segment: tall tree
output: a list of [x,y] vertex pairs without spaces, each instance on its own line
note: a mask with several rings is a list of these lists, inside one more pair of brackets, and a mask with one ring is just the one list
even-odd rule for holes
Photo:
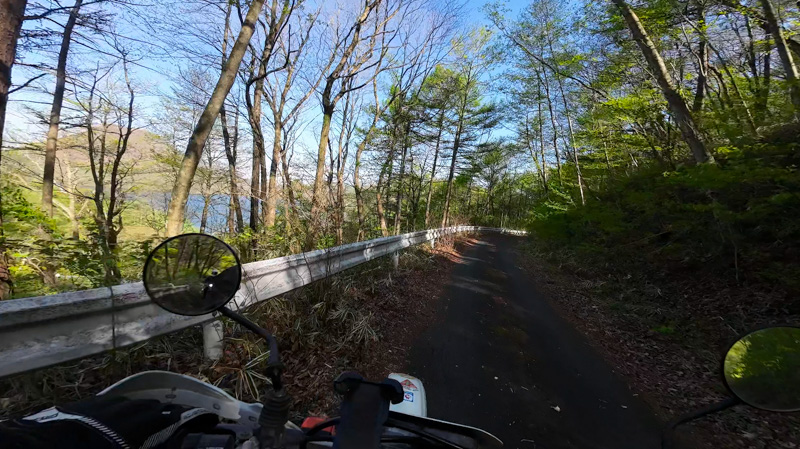
[[[380,10],[382,0],[366,0],[352,24],[347,30],[336,29],[335,32],[332,52],[335,56],[333,68],[326,76],[321,96],[322,122],[318,144],[317,162],[312,194],[310,217],[305,245],[306,251],[314,248],[321,224],[324,198],[323,188],[325,175],[325,163],[333,114],[337,104],[349,91],[362,87],[365,83],[354,86],[350,81],[372,65],[365,66],[371,59],[378,43],[385,40],[386,25],[397,12],[398,8],[391,8],[391,3],[386,0],[383,14]],[[386,48],[381,48],[379,53],[382,60]],[[371,20],[373,26],[365,30]]]
[[[94,220],[98,242],[103,258],[105,285],[114,285],[120,282],[121,275],[117,260],[118,237],[123,227],[122,215],[125,197],[124,182],[130,173],[132,166],[124,161],[133,131],[135,93],[129,70],[128,54],[125,49],[117,47],[122,64],[126,98],[118,96],[117,92],[101,92],[98,88],[98,83],[103,80],[110,71],[101,74],[101,68],[96,68],[88,93],[88,99],[79,102],[86,115],[83,125],[86,133],[89,166],[94,186],[91,199],[95,207]],[[113,83],[105,82],[112,90]]]
[[495,124],[494,105],[481,103],[482,91],[484,87],[481,78],[492,64],[485,50],[490,34],[486,29],[478,29],[471,32],[469,36],[456,47],[456,55],[457,65],[455,70],[454,117],[453,143],[445,194],[445,199],[441,227],[446,227],[450,221],[450,212],[456,168],[459,160],[459,154],[467,146],[475,142],[483,130],[490,128]]
[[[316,75],[309,78],[307,86],[297,87],[298,80],[301,76],[303,69],[308,67],[308,46],[312,37],[312,33],[320,15],[320,9],[299,19],[294,32],[290,29],[287,34],[279,39],[279,49],[285,61],[286,70],[277,72],[271,77],[267,78],[265,93],[265,97],[272,113],[273,137],[271,162],[269,172],[268,196],[265,205],[265,218],[264,225],[269,228],[275,224],[277,205],[279,194],[277,187],[277,172],[283,152],[283,141],[284,127],[301,113],[307,101],[324,78],[324,74],[330,67],[333,62],[333,56],[327,60]],[[291,47],[292,38],[299,40],[295,47]]]
[[[229,180],[230,189],[229,214],[230,222],[229,229],[229,233],[240,232],[244,231],[244,226],[243,215],[239,198],[237,180],[238,176],[236,171],[238,142],[238,112],[235,116],[233,128],[233,135],[231,136],[228,120],[226,106],[224,102],[221,106],[219,115],[222,129],[225,152],[228,164]],[[227,50],[230,31],[230,17],[232,10],[232,5],[229,1],[225,10],[225,17],[221,47],[221,70],[224,69],[227,59]]]
[[46,143],[42,189],[42,208],[48,216],[53,217],[53,189],[55,166],[62,107],[66,81],[66,69],[73,30],[79,15],[83,0],[77,0],[70,11],[63,33],[56,71],[56,84],[53,93],[53,97]]
[[432,129],[429,133],[429,139],[433,141],[434,149],[434,156],[431,168],[426,201],[424,220],[425,229],[429,227],[431,216],[431,203],[433,195],[434,185],[443,137],[446,129],[447,112],[452,109],[453,93],[455,76],[452,71],[439,64],[423,84],[420,95],[422,101],[430,117],[424,123],[427,127]]
[[[0,167],[2,167],[3,136],[7,105],[11,82],[12,67],[16,56],[17,43],[20,33],[24,13],[27,0],[13,0],[4,3],[0,10]],[[8,270],[8,264],[6,258],[6,248],[3,227],[3,209],[2,194],[0,191],[0,301],[10,298],[12,287],[11,280]]]
[[665,98],[673,118],[681,132],[684,140],[689,147],[697,163],[715,162],[702,139],[695,121],[684,100],[676,89],[672,78],[661,56],[637,15],[625,0],[611,0],[618,8],[642,53]]
[[240,32],[206,106],[189,140],[171,197],[167,217],[167,234],[171,236],[180,234],[183,230],[185,210],[194,176],[201,158],[203,149],[226,97],[232,86],[250,40],[254,31],[254,27],[265,0],[253,0],[242,24]]
[[795,112],[795,118],[800,121],[800,73],[789,48],[780,23],[774,6],[771,0],[760,0],[764,11],[765,18],[773,37],[777,51],[781,61],[789,87],[791,97]]

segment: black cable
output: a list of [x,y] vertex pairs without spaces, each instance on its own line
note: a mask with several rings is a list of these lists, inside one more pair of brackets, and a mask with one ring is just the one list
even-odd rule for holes
[[445,439],[420,429],[412,427],[414,426],[390,418],[386,422],[386,427],[393,427],[413,433],[422,437],[427,438],[433,441],[442,445],[453,447],[461,448],[461,447]]
[[[389,418],[384,426],[389,427],[394,427],[414,434],[417,436],[390,436],[381,438],[381,443],[388,442],[405,442],[409,443],[417,441],[421,438],[426,439],[438,444],[453,447],[460,447],[447,440],[432,434]],[[337,425],[340,421],[340,417],[334,417],[312,427],[304,432],[307,437],[315,434],[326,428]],[[313,438],[306,438],[301,445],[301,449],[305,449],[307,443],[321,441],[333,441],[335,436],[320,436]]]
[[662,449],[671,449],[674,443],[673,441],[675,428],[682,424],[695,420],[710,414],[718,412],[742,403],[741,400],[735,397],[731,397],[718,402],[714,403],[694,412],[692,412],[677,418],[668,424],[662,432],[661,443]]

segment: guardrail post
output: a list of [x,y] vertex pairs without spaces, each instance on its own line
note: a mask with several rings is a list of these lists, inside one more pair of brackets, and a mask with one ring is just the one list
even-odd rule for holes
[[223,352],[223,325],[218,319],[209,323],[203,324],[203,332],[204,354],[207,359],[213,360],[217,360],[221,359]]
[[435,249],[436,238],[432,238],[430,241],[430,243],[431,249]]
[[397,270],[399,266],[399,253],[400,252],[396,251],[392,253],[391,258],[394,271],[395,270]]

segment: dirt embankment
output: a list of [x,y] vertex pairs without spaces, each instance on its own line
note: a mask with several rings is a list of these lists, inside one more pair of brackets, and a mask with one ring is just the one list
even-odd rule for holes
[[[720,376],[720,363],[725,351],[741,333],[759,326],[796,321],[799,316],[774,305],[785,303],[785,298],[761,286],[743,286],[707,277],[701,279],[688,273],[684,276],[670,276],[658,272],[656,267],[631,268],[627,271],[611,270],[591,260],[550,252],[533,240],[520,250],[526,269],[561,313],[573,323],[651,405],[664,421],[722,399],[728,395]],[[765,412],[744,406],[739,406],[680,428],[677,435],[686,447],[712,449],[723,447],[733,449],[800,448],[800,415]]]
[[[309,414],[333,414],[336,408],[336,399],[331,383],[340,372],[351,370],[358,371],[369,379],[383,379],[389,372],[401,370],[406,363],[407,353],[414,336],[434,322],[437,298],[459,253],[459,241],[440,239],[435,250],[419,247],[411,248],[401,253],[399,269],[394,271],[388,258],[377,260],[279,298],[275,298],[247,312],[250,318],[272,330],[279,339],[283,360],[286,365],[284,380],[294,400],[293,412],[295,419]],[[131,374],[147,370],[166,370],[196,377],[222,387],[238,398],[249,401],[255,400],[267,385],[262,373],[266,357],[264,344],[228,320],[224,320],[226,341],[224,358],[214,363],[203,360],[201,331],[195,327],[122,350],[38,371],[0,380],[0,419],[20,415],[52,405],[79,400],[93,394]]]

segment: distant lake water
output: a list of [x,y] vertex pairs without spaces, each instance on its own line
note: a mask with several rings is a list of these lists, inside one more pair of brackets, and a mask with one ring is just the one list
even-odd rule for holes
[[[208,232],[218,232],[227,230],[227,226],[228,212],[230,204],[230,199],[229,195],[220,194],[212,197],[208,212],[207,223]],[[187,203],[186,218],[194,227],[199,229],[204,202],[203,195],[191,194]],[[156,210],[166,210],[171,194],[169,193],[146,195],[149,204]],[[245,224],[249,222],[250,213],[250,198],[240,197],[239,201],[241,205],[244,220]]]

